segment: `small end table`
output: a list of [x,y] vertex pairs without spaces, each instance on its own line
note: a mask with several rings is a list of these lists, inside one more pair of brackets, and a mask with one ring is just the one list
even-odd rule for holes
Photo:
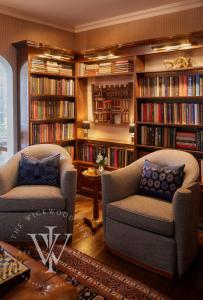
[[93,203],[93,217],[94,218],[90,219],[86,217],[83,218],[84,223],[91,227],[92,231],[92,234],[95,234],[98,229],[103,226],[103,222],[101,218],[99,218],[99,189],[101,182],[101,176],[100,174],[96,174],[92,175],[93,174],[88,174],[87,170],[82,172],[82,175],[92,181],[93,185],[94,192]]

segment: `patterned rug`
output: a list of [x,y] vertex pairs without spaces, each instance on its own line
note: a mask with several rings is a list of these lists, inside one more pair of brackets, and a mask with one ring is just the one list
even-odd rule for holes
[[[131,278],[103,264],[79,251],[67,246],[65,249],[57,266],[56,272],[68,282],[76,286],[79,292],[79,299],[92,300],[102,300],[106,299],[113,300],[169,300],[169,298],[142,283]],[[61,248],[59,245],[54,248],[54,253],[59,255]],[[48,252],[43,251],[45,256]]]

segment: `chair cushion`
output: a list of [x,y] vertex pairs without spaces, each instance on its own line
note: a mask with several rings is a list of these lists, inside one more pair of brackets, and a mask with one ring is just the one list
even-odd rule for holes
[[54,155],[41,159],[37,159],[33,157],[28,156],[23,153],[21,155],[21,159],[19,163],[19,168],[18,185],[46,185],[59,186],[59,166],[60,154]]
[[144,195],[161,198],[167,200],[172,201],[175,191],[182,185],[183,179],[183,172],[185,165],[177,166],[160,166],[159,164],[153,163],[147,160],[145,160],[142,172],[140,183],[138,189],[138,194]]
[[173,236],[174,232],[174,226],[172,208],[172,204],[166,201],[155,198],[139,195],[134,195],[119,201],[113,202],[107,205],[107,217],[108,217],[121,223],[124,223],[129,225],[135,227],[156,233],[168,236]]
[[0,212],[5,211],[9,212],[16,211],[36,211],[40,209],[65,209],[65,200],[61,193],[61,190],[57,187],[45,185],[35,185],[37,186],[29,185],[25,185],[23,186],[18,186],[14,188],[5,194],[0,196]]

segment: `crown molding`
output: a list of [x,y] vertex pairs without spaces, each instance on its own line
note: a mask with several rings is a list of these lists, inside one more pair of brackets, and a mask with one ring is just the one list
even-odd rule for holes
[[81,25],[75,26],[74,31],[76,33],[78,33],[95,29],[110,26],[129,22],[148,18],[158,16],[174,13],[191,9],[203,6],[203,1],[201,0],[184,0],[186,1],[181,1],[170,4],[139,11],[131,13],[125,14],[110,18],[108,18],[101,20],[93,22],[87,23]]
[[70,27],[60,26],[56,24],[49,22],[42,21],[37,18],[30,16],[29,17],[25,15],[22,13],[11,10],[13,9],[5,8],[0,6],[0,14],[1,14],[13,17],[19,19],[35,23],[47,26],[58,29],[74,33],[75,31],[74,27]]
[[18,19],[22,19],[31,22],[43,25],[73,33],[78,33],[95,29],[125,23],[138,20],[169,14],[184,11],[203,6],[203,0],[185,0],[166,5],[164,5],[148,9],[121,15],[110,18],[103,19],[98,21],[92,22],[87,23],[73,27],[69,27],[61,26],[57,24],[50,22],[41,21],[40,19],[30,16],[28,16],[22,13],[12,9],[3,7],[0,6],[0,14],[11,16]]

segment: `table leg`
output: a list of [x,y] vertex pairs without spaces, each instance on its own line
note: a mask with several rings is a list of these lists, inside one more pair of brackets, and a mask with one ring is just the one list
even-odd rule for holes
[[90,219],[85,217],[84,219],[84,223],[91,227],[92,231],[92,234],[95,234],[98,229],[103,225],[103,223],[102,219],[99,219],[99,202],[98,198],[99,190],[99,184],[100,184],[99,180],[95,180],[94,185],[94,190],[93,207],[93,219]]

